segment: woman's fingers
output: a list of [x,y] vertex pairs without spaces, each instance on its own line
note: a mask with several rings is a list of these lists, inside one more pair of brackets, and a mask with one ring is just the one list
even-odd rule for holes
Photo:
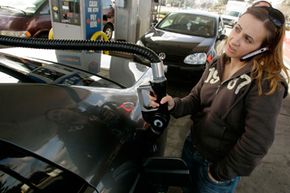
[[155,102],[157,99],[155,96],[149,95],[149,99],[150,103],[149,101],[149,106],[155,108],[159,107],[159,104],[156,102]]
[[166,95],[168,96],[163,97],[160,102],[162,104],[168,103],[168,110],[170,110],[174,108],[175,104],[174,100],[173,99],[170,95]]
[[160,103],[163,104],[168,103],[166,102],[170,103],[172,99],[173,98],[169,95],[167,95],[161,99]]
[[174,106],[175,105],[174,102],[173,98],[169,95],[167,95],[161,99],[160,104],[158,103],[156,102],[157,98],[155,96],[149,95],[150,104],[149,105],[154,108],[156,108],[160,106],[161,103],[162,104],[168,103],[169,110],[170,108],[171,110]]

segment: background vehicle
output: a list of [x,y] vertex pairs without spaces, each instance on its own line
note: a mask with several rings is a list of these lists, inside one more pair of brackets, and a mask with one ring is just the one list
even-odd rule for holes
[[[49,8],[49,0],[31,0],[27,1],[17,0],[12,1],[4,0],[0,0],[0,35],[4,35],[29,38],[30,37],[43,38],[47,38],[51,27],[51,18]],[[103,0],[103,30],[110,40],[112,38],[114,29],[114,8],[110,0]]]
[[216,48],[221,41],[226,37],[225,33],[226,33],[221,17],[217,14],[204,11],[190,10],[185,10],[183,11],[173,12],[169,14],[154,27],[144,35],[140,39],[137,44],[145,46],[153,50],[164,58],[164,64],[171,68],[171,67],[195,71],[199,71],[203,70],[206,63],[216,56]]
[[20,37],[41,37],[46,38],[48,37],[48,33],[51,27],[51,23],[50,19],[49,10],[48,0],[31,0],[27,1],[17,0],[12,1],[4,0],[0,0],[0,34],[3,35],[13,36]]
[[225,12],[222,16],[224,24],[230,27],[233,27],[234,25],[238,20],[238,19],[243,12],[246,11],[246,10],[249,5],[247,2],[241,1],[229,0],[227,3],[226,7]]

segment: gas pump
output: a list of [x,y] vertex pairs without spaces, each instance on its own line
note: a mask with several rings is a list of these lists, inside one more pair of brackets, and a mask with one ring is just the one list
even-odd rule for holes
[[115,5],[115,40],[126,41],[134,43],[146,32],[148,31],[151,25],[152,21],[152,12],[157,3],[156,0],[138,0],[140,1],[132,0],[116,0]]
[[[53,33],[53,39],[58,39],[83,40],[96,39],[95,36],[98,32],[102,32],[102,23],[103,19],[102,10],[102,0],[49,0],[51,13],[51,17]],[[56,50],[56,54],[59,60],[64,60],[67,58],[73,59],[78,62],[72,65],[79,65],[79,63],[87,63],[84,61],[91,60],[90,57],[92,54],[87,51],[77,52],[73,51],[67,52],[62,51],[64,50]],[[94,54],[94,61],[98,61],[94,65],[89,68],[94,70],[92,71],[96,74],[99,70],[99,65],[101,58],[97,58]]]
[[91,38],[96,31],[102,31],[102,22],[103,18],[102,11],[102,0],[49,0],[50,3],[51,17],[54,39],[71,39],[86,40]]

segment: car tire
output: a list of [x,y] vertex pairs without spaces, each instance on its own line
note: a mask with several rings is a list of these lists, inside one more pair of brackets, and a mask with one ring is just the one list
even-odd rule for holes
[[113,25],[108,23],[108,24],[105,25],[103,29],[103,31],[107,36],[109,40],[111,40],[113,35],[114,28]]
[[47,32],[43,32],[39,34],[34,37],[39,38],[48,39],[49,38],[48,34],[50,33]]

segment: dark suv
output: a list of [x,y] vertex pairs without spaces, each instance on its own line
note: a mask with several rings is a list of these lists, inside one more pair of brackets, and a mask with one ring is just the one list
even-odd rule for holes
[[[49,8],[49,0],[32,0],[28,1],[18,0],[10,1],[8,4],[5,0],[0,0],[0,35],[4,35],[20,37],[26,37],[47,38],[49,31],[51,28],[51,18]],[[114,9],[111,0],[102,0],[103,10],[103,31],[105,32],[109,39],[111,39],[113,34],[114,28]]]
[[49,5],[48,0],[32,0],[28,1],[18,0],[14,0],[9,2],[2,0],[0,0],[0,34],[3,35],[13,36],[20,37],[48,37],[48,33],[51,27],[51,20],[49,12]]

